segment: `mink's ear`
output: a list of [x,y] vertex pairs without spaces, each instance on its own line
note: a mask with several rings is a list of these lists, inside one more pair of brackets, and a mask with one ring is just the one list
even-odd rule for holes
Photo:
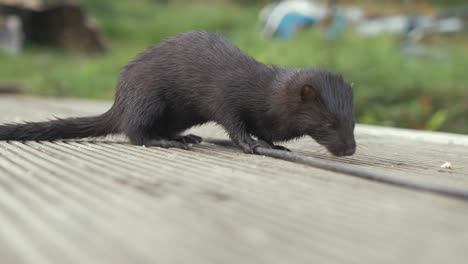
[[317,99],[318,98],[318,94],[314,87],[310,85],[306,84],[307,85],[302,86],[301,91],[301,98],[303,102]]

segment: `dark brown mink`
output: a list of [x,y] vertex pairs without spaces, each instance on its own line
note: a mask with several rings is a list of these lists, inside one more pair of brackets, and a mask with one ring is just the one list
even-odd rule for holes
[[225,129],[232,141],[246,153],[255,153],[256,147],[283,148],[272,144],[278,141],[285,141],[308,135],[324,146],[335,156],[353,155],[356,148],[354,133],[353,89],[340,75],[323,69],[313,68],[302,69],[288,68],[262,64],[239,49],[220,34],[200,31],[193,31],[178,34],[161,42],[138,55],[123,68],[118,81],[114,105],[105,113],[99,116],[59,119],[43,122],[16,124],[7,124],[0,126],[0,140],[54,140],[104,136],[110,134],[124,133],[132,144],[139,145],[182,148],[188,150],[188,144],[200,143],[202,139],[194,135],[184,135],[180,134],[191,127],[213,121],[220,125]]

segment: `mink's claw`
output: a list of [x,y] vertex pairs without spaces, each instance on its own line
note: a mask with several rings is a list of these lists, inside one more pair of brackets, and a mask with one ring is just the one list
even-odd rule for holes
[[277,145],[276,144],[273,148],[273,149],[280,150],[284,151],[291,152],[291,150],[283,146]]

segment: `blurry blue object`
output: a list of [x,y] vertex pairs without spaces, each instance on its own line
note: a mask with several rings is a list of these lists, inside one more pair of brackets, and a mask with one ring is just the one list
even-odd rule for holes
[[259,15],[260,20],[263,26],[262,31],[262,35],[268,37],[276,36],[285,39],[293,37],[298,28],[314,25],[318,23],[326,17],[327,13],[327,7],[326,5],[309,0],[286,0],[265,6],[261,11]]
[[331,25],[327,28],[326,35],[328,39],[334,40],[338,38],[345,32],[346,28],[346,18],[342,9],[342,8],[338,7],[336,8],[335,8]]
[[286,39],[293,37],[294,34],[298,28],[315,24],[318,20],[312,17],[304,15],[297,13],[287,13],[282,19],[276,31],[276,34],[279,38]]

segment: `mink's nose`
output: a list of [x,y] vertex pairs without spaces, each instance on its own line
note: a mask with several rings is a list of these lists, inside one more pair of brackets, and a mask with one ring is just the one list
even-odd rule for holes
[[356,143],[354,139],[350,140],[352,141],[346,143],[346,147],[344,151],[344,155],[346,156],[350,156],[354,154],[356,150]]
[[354,154],[356,149],[355,146],[354,148],[350,148],[346,149],[343,151],[343,155],[341,156],[350,156]]
[[328,148],[329,151],[334,155],[339,157],[344,156],[350,156],[354,154],[356,149],[355,147],[353,148],[344,148],[338,149]]
[[354,154],[355,152],[355,148],[346,148],[348,149],[339,150],[341,151],[332,152],[334,155],[339,157],[344,156],[350,156]]
[[355,154],[356,148],[356,144],[354,140],[345,143],[335,147],[330,147],[328,148],[330,152],[336,156],[350,156],[354,154]]

